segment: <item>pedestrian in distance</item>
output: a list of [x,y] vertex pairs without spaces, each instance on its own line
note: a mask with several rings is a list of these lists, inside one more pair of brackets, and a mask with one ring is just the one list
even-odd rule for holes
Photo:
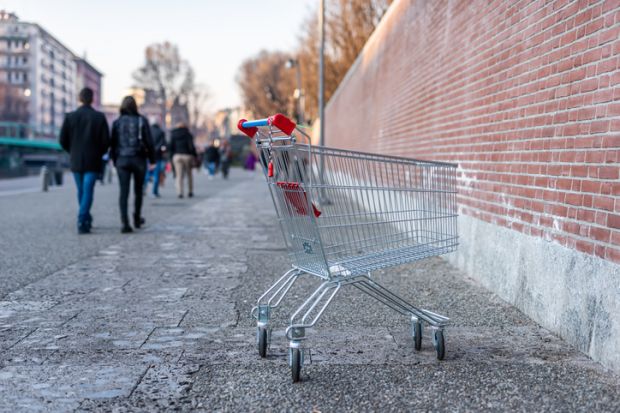
[[255,154],[254,151],[250,150],[246,158],[244,165],[244,169],[250,171],[255,171],[255,165],[258,159]]
[[148,120],[143,116],[139,114],[135,99],[129,95],[123,99],[120,109],[120,117],[114,121],[112,128],[111,145],[111,155],[117,171],[120,187],[120,193],[119,202],[122,226],[121,233],[129,233],[133,231],[128,219],[128,201],[131,181],[133,177],[134,187],[134,207],[133,222],[136,229],[140,228],[145,222],[142,216],[143,187],[147,166],[147,158],[150,163],[149,169],[155,169],[155,154]]
[[110,143],[109,128],[104,114],[93,109],[91,105],[93,100],[93,90],[89,88],[83,88],[78,95],[82,105],[76,110],[66,115],[61,129],[59,141],[63,149],[70,154],[70,165],[77,188],[77,194],[79,209],[77,221],[78,234],[90,233],[92,225],[93,218],[90,212],[94,197],[94,187],[97,179],[103,168],[103,162],[102,158],[107,151]]
[[192,170],[197,156],[197,152],[194,143],[194,138],[185,124],[181,122],[176,125],[176,128],[171,131],[171,136],[169,150],[175,172],[177,193],[179,198],[183,198],[184,194],[184,178],[187,177],[188,183],[188,197],[193,197],[193,174]]
[[149,174],[153,182],[152,193],[154,197],[160,197],[159,192],[160,181],[161,177],[165,172],[167,146],[165,133],[157,123],[154,123],[151,127],[151,137],[152,135],[155,151],[155,166],[153,170],[149,172]]
[[107,171],[107,169],[110,157],[108,152],[107,152],[103,155],[102,160],[102,168],[100,173],[98,177],[98,179],[101,185],[105,185],[105,179]]
[[205,159],[205,164],[207,168],[208,172],[209,179],[213,179],[220,162],[220,154],[218,149],[215,143],[215,140],[211,140],[209,144],[204,153]]
[[225,139],[221,141],[220,150],[220,160],[222,175],[224,179],[227,179],[232,161],[232,149],[229,141]]

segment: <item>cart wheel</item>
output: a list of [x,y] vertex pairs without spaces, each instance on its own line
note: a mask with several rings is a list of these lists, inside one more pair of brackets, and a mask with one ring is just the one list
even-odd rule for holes
[[435,343],[434,343],[437,355],[437,359],[439,360],[443,360],[445,355],[445,347],[444,343],[443,330],[438,330],[434,331],[435,337]]
[[422,325],[419,321],[414,323],[414,342],[415,350],[417,351],[421,350],[422,338]]
[[257,332],[258,338],[258,351],[261,358],[265,358],[267,354],[267,329],[264,327],[259,327],[259,328]]
[[294,383],[298,382],[300,381],[301,361],[301,353],[299,348],[293,348],[292,351],[292,360],[291,358],[292,363],[291,367],[292,375],[292,379]]

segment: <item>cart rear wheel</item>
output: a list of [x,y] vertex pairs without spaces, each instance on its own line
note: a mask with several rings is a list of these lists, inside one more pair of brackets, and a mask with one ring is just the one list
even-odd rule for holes
[[422,325],[419,321],[414,323],[414,342],[415,350],[419,351],[420,349],[421,351],[422,337]]
[[435,347],[437,355],[437,359],[439,360],[443,360],[445,355],[445,349],[443,331],[441,330],[437,330],[434,332],[435,336]]
[[265,358],[267,354],[267,329],[264,327],[259,327],[258,332],[257,330],[258,340],[258,350],[260,357]]
[[292,376],[292,381],[295,383],[300,381],[301,361],[301,353],[299,348],[293,348],[292,351],[292,356],[291,360],[292,362],[291,366]]

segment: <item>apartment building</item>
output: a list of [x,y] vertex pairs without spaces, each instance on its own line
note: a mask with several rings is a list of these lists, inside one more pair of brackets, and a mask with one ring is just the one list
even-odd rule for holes
[[[100,102],[101,74],[87,61],[78,57],[62,43],[38,24],[21,21],[14,13],[0,11],[0,85],[9,91],[4,95],[12,97],[14,102],[19,96],[19,101],[27,111],[16,119],[29,124],[33,134],[54,136],[61,125],[65,114],[77,107],[77,94],[80,87],[88,86],[94,89],[97,102]],[[0,122],[4,115],[0,112]]]

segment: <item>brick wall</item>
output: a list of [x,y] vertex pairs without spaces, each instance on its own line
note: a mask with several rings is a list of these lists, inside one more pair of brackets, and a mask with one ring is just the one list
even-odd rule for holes
[[397,0],[328,104],[326,111],[326,143],[330,146],[458,163],[460,213],[566,246],[616,263],[620,260],[620,1],[576,1],[560,0],[519,1],[479,0],[447,1]]

